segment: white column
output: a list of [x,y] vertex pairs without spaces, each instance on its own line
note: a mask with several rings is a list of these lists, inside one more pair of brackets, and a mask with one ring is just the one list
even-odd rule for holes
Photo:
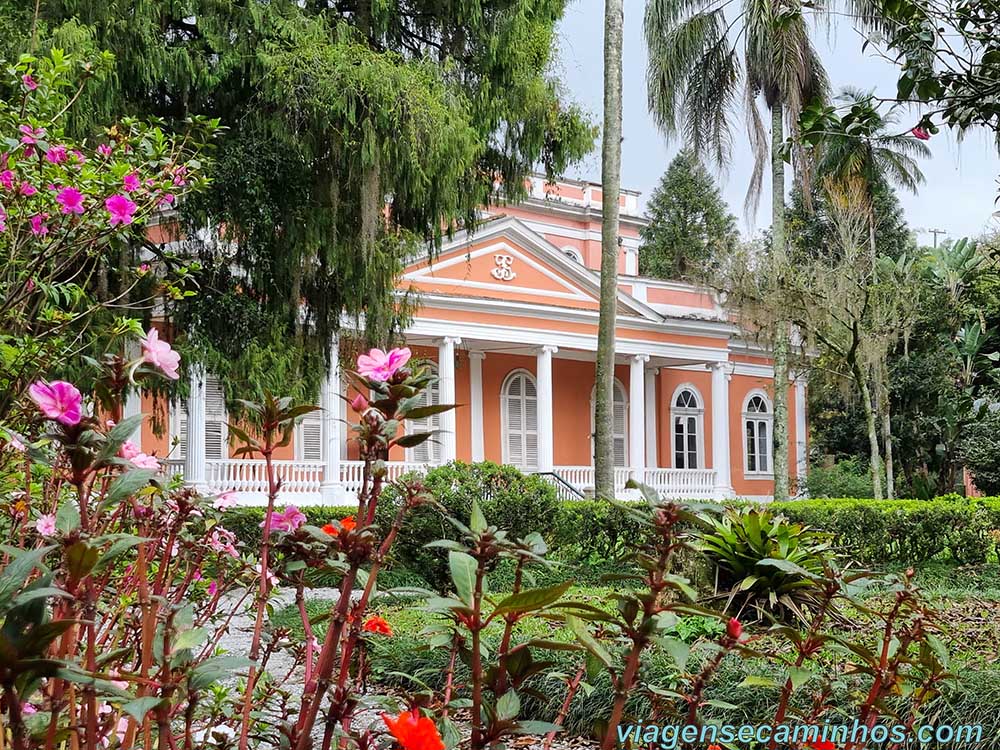
[[729,365],[726,361],[710,364],[711,372],[712,465],[715,472],[715,485],[713,494],[717,500],[724,500],[732,497],[734,493],[731,481],[729,401]]
[[341,504],[345,499],[341,473],[341,426],[342,422],[341,405],[343,400],[340,396],[341,377],[339,359],[339,341],[335,333],[331,342],[330,365],[321,387],[320,404],[322,410],[323,470],[323,480],[320,487],[321,498],[324,504]]
[[629,412],[629,466],[631,475],[634,480],[641,482],[645,481],[645,422],[646,418],[645,395],[645,365],[649,359],[649,355],[639,354],[632,357],[630,361]]
[[645,372],[645,418],[646,440],[646,468],[658,468],[657,412],[656,393],[656,380],[659,372],[658,368],[647,368]]
[[794,382],[795,424],[796,452],[796,474],[798,481],[798,494],[805,494],[805,481],[808,469],[807,458],[806,395],[806,379],[802,376],[797,376]]
[[470,369],[470,387],[471,447],[471,457],[473,462],[480,462],[485,459],[484,438],[482,371],[482,363],[486,356],[484,352],[478,351],[469,351]]
[[[461,343],[461,339],[456,337],[445,337],[439,341],[438,371],[440,400],[445,404],[455,404],[455,346]],[[456,421],[454,409],[441,413],[440,426],[440,437],[442,449],[442,462],[455,461],[457,454]]]
[[538,464],[537,468],[539,472],[552,472],[554,467],[553,387],[552,380],[552,354],[559,350],[556,346],[547,345],[539,348],[537,355],[536,371],[537,391],[537,424]]
[[195,364],[189,368],[190,378],[189,396],[187,402],[187,412],[185,442],[185,465],[184,469],[185,483],[190,486],[203,489],[207,486],[205,438],[206,416],[206,399],[205,372],[203,366]]

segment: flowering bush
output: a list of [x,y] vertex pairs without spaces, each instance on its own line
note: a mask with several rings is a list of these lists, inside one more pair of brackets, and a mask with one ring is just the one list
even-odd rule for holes
[[[91,66],[54,50],[48,58],[23,57],[12,69],[14,97],[0,99],[0,251],[5,259],[0,275],[0,343],[11,355],[0,363],[0,420],[6,420],[10,409],[39,374],[59,369],[67,351],[78,351],[78,333],[89,325],[88,343],[121,333],[128,321],[112,317],[107,311],[148,308],[151,295],[181,296],[186,293],[177,282],[186,272],[185,264],[174,259],[152,266],[136,257],[138,247],[152,247],[143,232],[150,217],[167,215],[189,193],[207,185],[202,159],[218,123],[193,119],[184,135],[168,135],[159,125],[127,120],[110,127],[97,141],[73,141],[61,126],[78,80]],[[163,345],[154,329],[142,344],[149,360],[156,364]],[[166,376],[176,380],[176,359],[164,369]]]

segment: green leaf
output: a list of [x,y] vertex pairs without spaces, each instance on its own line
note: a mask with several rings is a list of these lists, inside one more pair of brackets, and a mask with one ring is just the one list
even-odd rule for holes
[[66,534],[75,530],[80,526],[81,519],[79,510],[75,502],[71,500],[62,503],[57,509],[55,521],[57,529],[62,533]]
[[470,522],[469,527],[471,531],[478,534],[486,530],[488,526],[486,519],[477,500],[473,500],[471,511]]
[[103,503],[107,505],[116,504],[134,495],[149,484],[150,480],[155,476],[156,471],[149,469],[134,469],[118,476],[110,485],[104,499]]
[[527,720],[518,722],[517,726],[511,732],[515,734],[522,734],[543,735],[552,732],[560,732],[564,729],[559,725],[550,722],[537,720]]
[[141,723],[148,712],[152,710],[162,703],[164,699],[151,696],[143,696],[127,703],[122,706],[122,711],[132,717],[137,723]]
[[498,699],[496,706],[497,717],[502,720],[511,720],[517,717],[520,710],[520,700],[517,694],[514,690],[509,690]]
[[172,645],[172,649],[175,653],[182,650],[194,648],[203,642],[206,636],[206,632],[204,628],[196,628],[179,633]]
[[476,560],[466,553],[452,550],[449,554],[449,564],[452,580],[459,598],[469,606],[473,604],[477,566]]
[[660,644],[669,655],[674,662],[680,672],[686,672],[686,667],[688,659],[690,655],[690,646],[678,638],[667,636],[660,639]]
[[603,663],[605,667],[612,665],[612,657],[596,639],[591,634],[583,621],[572,615],[566,615],[566,622],[568,626],[574,634],[579,642],[587,649],[590,654]]
[[253,666],[254,662],[246,658],[233,656],[222,656],[208,659],[197,666],[190,672],[188,679],[190,689],[194,691],[202,690],[219,681],[233,677],[238,670],[242,670]]
[[763,676],[753,675],[749,675],[740,683],[739,687],[758,687],[777,688],[781,687],[781,684],[772,678]]
[[813,676],[813,671],[809,668],[804,666],[800,667],[791,666],[788,670],[788,676],[791,681],[793,690],[796,690],[809,681]]
[[561,584],[549,587],[525,591],[509,596],[500,602],[494,610],[493,615],[497,616],[512,612],[518,613],[539,610],[558,601],[561,597],[572,585],[572,581],[568,581]]

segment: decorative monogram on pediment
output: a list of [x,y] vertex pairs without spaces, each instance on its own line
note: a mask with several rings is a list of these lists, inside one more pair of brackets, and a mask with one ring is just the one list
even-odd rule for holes
[[517,274],[512,268],[514,257],[506,254],[499,253],[494,255],[495,268],[491,270],[491,275],[496,279],[502,281],[511,281],[516,278]]

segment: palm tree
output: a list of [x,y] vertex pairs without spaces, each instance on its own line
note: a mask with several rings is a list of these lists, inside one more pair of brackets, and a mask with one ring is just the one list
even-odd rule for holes
[[604,99],[602,157],[602,246],[599,317],[595,393],[595,497],[614,499],[613,402],[619,237],[619,200],[621,172],[622,102],[622,42],[624,13],[623,0],[605,0],[604,67]]
[[[800,0],[744,0],[730,9],[731,0],[650,0],[645,13],[645,33],[649,54],[647,77],[649,107],[659,127],[669,138],[680,134],[697,154],[705,153],[720,165],[728,163],[734,116],[742,109],[755,162],[746,202],[748,213],[755,210],[761,194],[762,178],[769,159],[772,187],[772,212],[771,251],[775,268],[788,268],[785,226],[785,125],[792,133],[804,103],[824,97],[828,89],[827,78],[810,39]],[[774,397],[774,498],[779,501],[788,497],[788,426],[787,397],[789,337],[789,322],[780,315],[773,329]],[[770,144],[759,104],[771,112]]]
[[[839,121],[839,127],[824,135],[818,167],[820,173],[841,183],[858,182],[861,186],[867,218],[869,263],[873,280],[877,270],[877,228],[879,221],[876,208],[876,194],[895,185],[914,194],[925,179],[916,159],[930,157],[930,149],[910,133],[893,133],[897,120],[893,111],[883,116],[873,104],[873,93],[846,86],[838,98],[850,107],[850,116]],[[865,404],[865,409],[880,412],[887,498],[894,499],[894,471],[890,406],[887,371],[875,373],[875,404]],[[873,447],[873,481],[878,488],[877,443],[873,425],[869,425],[869,439]]]

